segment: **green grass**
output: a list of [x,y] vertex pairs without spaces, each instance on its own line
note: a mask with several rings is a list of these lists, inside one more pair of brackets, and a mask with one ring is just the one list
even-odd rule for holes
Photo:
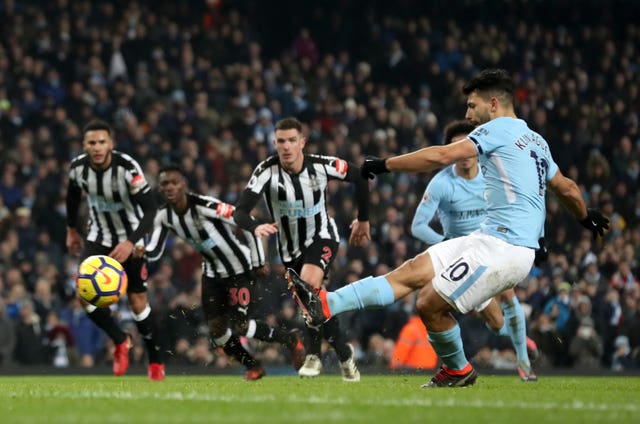
[[517,423],[581,423],[640,423],[640,377],[542,377],[538,383],[521,383],[516,376],[481,376],[474,387],[459,389],[419,389],[428,376],[363,376],[361,383],[343,383],[338,376],[332,375],[305,381],[294,376],[271,376],[255,382],[245,382],[238,376],[168,376],[164,382],[151,382],[140,376],[115,377],[107,376],[52,376],[0,377],[0,422],[7,423],[173,423],[356,423]]

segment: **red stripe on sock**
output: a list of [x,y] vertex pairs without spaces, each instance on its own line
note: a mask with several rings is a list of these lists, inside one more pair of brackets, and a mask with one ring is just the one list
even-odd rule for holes
[[320,290],[319,295],[321,301],[323,312],[326,318],[328,319],[331,317],[331,313],[327,301],[327,291],[325,290]]

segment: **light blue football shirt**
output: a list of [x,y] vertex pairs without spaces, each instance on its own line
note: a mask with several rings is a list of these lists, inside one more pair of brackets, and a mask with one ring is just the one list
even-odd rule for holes
[[487,215],[481,226],[482,231],[516,245],[538,249],[538,237],[543,233],[543,229],[546,212],[545,207],[546,182],[556,174],[558,168],[551,155],[548,144],[542,136],[530,129],[523,120],[509,117],[500,117],[477,127],[468,137],[475,145],[479,155],[479,161],[485,182],[485,200],[487,204]]
[[[412,234],[427,244],[434,244],[445,239],[449,239],[466,235],[478,229],[486,216],[486,203],[483,196],[485,185],[482,173],[478,172],[477,176],[469,180],[459,176],[456,172],[455,165],[451,165],[439,172],[432,178],[425,191],[422,199],[416,211],[412,225]],[[443,234],[438,233],[428,225],[436,212],[443,229]]]

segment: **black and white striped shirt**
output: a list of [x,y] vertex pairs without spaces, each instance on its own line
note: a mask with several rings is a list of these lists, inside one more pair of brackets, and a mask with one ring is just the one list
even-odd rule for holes
[[[130,239],[132,235],[138,228],[145,212],[139,201],[142,197],[151,195],[150,188],[138,163],[129,155],[113,150],[111,154],[111,164],[107,169],[99,171],[91,167],[88,154],[82,154],[73,159],[70,165],[68,198],[75,197],[67,203],[74,205],[76,210],[68,211],[70,215],[76,216],[82,190],[86,193],[89,210],[87,240],[108,247],[112,247],[123,241]],[[141,232],[132,242],[140,242],[145,232]],[[69,222],[73,226],[75,222]]]
[[188,192],[187,197],[188,208],[186,212],[180,215],[167,205],[161,207],[155,217],[153,231],[149,241],[146,246],[146,256],[149,261],[157,261],[162,255],[169,232],[171,232],[184,240],[202,255],[203,275],[214,278],[225,278],[248,272],[265,264],[265,257],[262,242],[248,231],[244,231],[245,244],[234,235],[237,227],[232,215],[235,210],[234,206],[222,202],[215,198]]
[[339,243],[339,235],[335,221],[327,212],[325,191],[331,179],[356,182],[359,220],[368,220],[368,190],[367,183],[360,175],[359,170],[356,166],[336,157],[316,155],[305,155],[302,170],[296,174],[288,174],[280,167],[278,156],[273,155],[257,166],[237,205],[236,220],[241,227],[253,231],[258,224],[257,222],[250,223],[247,219],[251,210],[257,203],[261,194],[264,194],[269,212],[278,226],[278,249],[283,262],[291,262],[300,256],[306,247],[319,239],[332,239]]

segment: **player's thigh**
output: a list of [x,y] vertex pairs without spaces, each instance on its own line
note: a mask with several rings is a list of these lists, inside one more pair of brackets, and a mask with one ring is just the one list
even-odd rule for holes
[[433,246],[427,250],[431,255],[435,276],[433,280],[434,289],[448,302],[460,312],[465,313],[479,306],[490,298],[507,289],[512,288],[527,276],[533,262],[534,250],[529,248],[512,245],[494,237],[475,231],[471,235],[454,239]]
[[324,273],[328,272],[329,267],[335,258],[340,244],[334,240],[328,239],[315,239],[308,247],[304,249],[302,265],[309,264],[315,265],[322,269]]
[[504,323],[504,318],[502,310],[496,299],[497,299],[497,295],[496,297],[486,300],[481,306],[476,309],[486,323],[491,329],[495,331],[499,331],[503,327]]
[[224,316],[227,311],[228,297],[228,289],[222,280],[207,276],[202,276],[202,288],[201,301],[204,314],[209,325],[216,324],[212,321]]
[[132,293],[146,294],[147,290],[147,283],[148,273],[146,260],[142,258],[135,258],[131,256],[122,264],[128,278],[128,284],[127,291],[128,295]]
[[292,262],[284,264],[286,267],[294,269],[300,276],[304,280],[316,288],[320,288],[328,274],[330,266],[334,259],[339,247],[339,243],[330,239],[315,239],[309,246],[304,249],[303,254]]
[[228,293],[227,300],[226,314],[229,320],[230,325],[237,331],[242,334],[246,334],[249,320],[257,306],[255,304],[258,300],[255,295],[255,290],[256,280],[252,273],[245,273],[234,278],[226,284]]
[[387,274],[386,277],[392,288],[396,299],[402,298],[415,290],[424,288],[430,283],[434,276],[434,270],[431,258],[429,253],[425,251],[406,261],[400,266]]
[[112,248],[103,246],[97,243],[87,241],[84,243],[84,247],[81,256],[83,259],[90,256],[99,255],[104,255],[108,256],[109,253],[113,250]]

